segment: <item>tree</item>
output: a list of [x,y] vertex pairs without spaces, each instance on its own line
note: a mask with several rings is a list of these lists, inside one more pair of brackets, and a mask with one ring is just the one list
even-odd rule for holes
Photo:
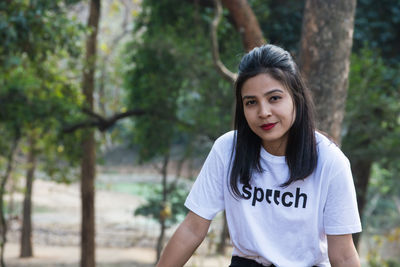
[[34,131],[29,137],[29,148],[27,162],[28,167],[26,177],[26,189],[24,197],[23,206],[23,226],[21,232],[21,240],[20,257],[33,257],[32,232],[32,216],[31,218],[32,210],[32,190],[35,170],[36,168],[37,157],[36,138]]
[[[390,173],[396,173],[396,162],[399,163],[399,143],[400,125],[398,119],[400,112],[400,106],[398,101],[399,95],[398,89],[400,85],[398,78],[399,73],[398,68],[389,66],[385,64],[382,58],[371,51],[370,49],[364,48],[359,53],[352,56],[352,60],[348,101],[346,109],[346,115],[344,123],[343,151],[350,157],[357,193],[358,206],[361,219],[363,217],[367,200],[368,187],[372,172],[373,165],[378,163],[381,168],[390,170]],[[355,244],[358,244],[359,239],[359,235],[355,235]],[[387,181],[388,184],[394,184],[390,181]],[[394,185],[391,190],[396,190]]]
[[300,54],[300,67],[313,93],[316,105],[317,123],[317,128],[328,133],[338,143],[340,143],[341,137],[341,125],[344,115],[347,92],[351,50],[352,46],[356,0],[325,1],[321,0],[306,0],[304,12]]
[[[81,233],[81,267],[95,267],[95,208],[94,204],[95,198],[95,193],[94,182],[95,180],[96,146],[94,134],[94,129],[87,129],[83,131],[82,144],[81,179],[81,200],[82,210]],[[91,31],[86,42],[86,63],[83,70],[82,90],[85,97],[85,105],[87,110],[93,111],[93,95],[95,83],[94,76],[96,65],[97,36],[101,7],[101,0],[91,0],[90,3],[89,15],[87,24]]]
[[[35,3],[23,1],[15,1],[15,7],[8,5],[7,8],[16,13],[17,18],[10,17],[10,21],[15,21],[20,22],[22,26],[26,23],[34,25],[34,31],[21,31],[20,36],[13,40],[15,29],[12,27],[7,28],[6,35],[5,49],[1,50],[5,65],[10,65],[20,53],[27,53],[30,61],[34,62],[38,61],[38,66],[45,66],[47,56],[53,52],[65,47],[65,50],[59,55],[64,57],[77,55],[75,47],[69,46],[70,42],[77,43],[77,36],[75,26],[71,21],[66,18],[66,8],[61,8],[67,6],[76,2],[71,0],[67,1],[65,6],[62,3],[66,1],[57,1],[36,1]],[[66,175],[59,174],[60,170],[65,171],[58,163],[54,156],[54,151],[56,151],[57,157],[60,157],[60,151],[65,151],[72,154],[75,160],[83,155],[71,149],[76,148],[76,144],[80,142],[82,133],[75,132],[76,129],[81,128],[97,126],[102,131],[114,125],[116,121],[125,117],[140,113],[141,111],[130,110],[126,112],[113,115],[108,118],[104,118],[91,110],[87,105],[82,108],[78,103],[73,107],[69,106],[67,117],[57,113],[53,106],[47,103],[42,107],[54,108],[49,112],[54,112],[42,117],[50,117],[50,120],[58,119],[61,124],[55,124],[58,126],[63,124],[68,125],[73,125],[72,130],[70,129],[69,136],[57,135],[60,133],[51,133],[50,136],[46,133],[42,133],[39,140],[47,140],[53,145],[47,144],[43,148],[43,144],[38,148],[33,149],[37,154],[39,149],[42,154],[42,160],[47,161],[50,165],[44,166],[44,170],[60,181],[68,181]],[[27,185],[24,209],[24,214],[21,243],[21,256],[31,256],[32,247],[31,242],[30,211],[31,213],[31,189],[33,178],[33,172],[35,168],[35,164],[29,164],[32,168],[27,176]],[[52,87],[54,94],[67,97],[64,93],[57,90],[59,83],[66,84],[65,81],[56,80],[52,81],[53,77],[50,70],[59,69],[59,60],[55,65],[49,66],[49,69],[43,68],[38,68],[40,71],[32,75],[38,84]],[[92,57],[87,55],[88,68],[84,70],[85,77],[83,82],[83,86],[86,90],[88,98],[92,95],[91,100],[91,105],[93,108],[93,93],[88,92],[92,86],[93,76]],[[94,253],[94,246],[87,247],[94,243],[94,231],[90,237],[91,231],[82,230],[83,240],[88,240],[89,245],[84,245],[83,250]],[[79,113],[77,109],[83,110],[87,115],[95,119],[87,123],[82,115],[78,116],[70,116]],[[89,181],[85,185],[89,183],[89,190],[85,190],[88,186],[83,186],[83,195],[90,195],[90,190],[94,191],[94,186],[90,186],[93,181],[87,180],[83,181]],[[43,40],[35,40],[28,44],[29,35],[32,34],[39,39],[43,36]],[[91,49],[94,42],[88,41],[87,51],[92,51],[96,49]],[[84,158],[85,162],[90,162],[94,163],[95,159],[89,156]],[[89,175],[95,171],[90,172],[90,168],[82,167],[82,174],[89,170]],[[83,207],[83,217],[92,215],[84,210],[88,209]],[[83,218],[83,227],[88,225],[91,222]],[[82,252],[83,257],[90,257],[90,253]],[[21,26],[17,23],[11,23],[16,29]],[[27,13],[27,16],[20,16],[22,10]],[[27,91],[35,95],[34,91],[30,87]],[[58,107],[65,107],[64,103],[57,103]],[[54,130],[54,120],[52,125],[46,127]],[[83,206],[90,203],[83,199]],[[35,13],[43,13],[43,16],[36,16]],[[36,66],[35,64],[32,69],[35,73]],[[48,100],[46,95],[46,101],[51,102],[50,96]],[[36,102],[38,99],[32,99],[32,102]],[[87,166],[84,162],[81,166]],[[0,28],[4,25],[0,23]],[[89,27],[94,24],[89,23]],[[68,102],[65,98],[63,102]],[[20,102],[18,105],[24,106]],[[66,72],[70,73],[69,68]],[[50,81],[55,83],[51,85]],[[37,146],[34,142],[31,144]],[[32,12],[33,16],[28,12]],[[94,214],[90,218],[94,218]],[[43,103],[43,100],[38,103]],[[92,225],[94,226],[94,220]],[[91,147],[90,143],[88,146]],[[22,44],[22,46],[17,45]]]
[[[45,63],[55,54],[70,55],[75,56],[79,54],[79,49],[76,42],[82,28],[72,19],[67,18],[65,10],[60,0],[51,2],[45,1],[28,2],[24,1],[13,1],[8,3],[0,2],[0,25],[2,36],[2,45],[0,49],[0,61],[2,68],[0,75],[0,82],[1,86],[0,97],[2,104],[0,123],[5,131],[12,128],[10,140],[18,140],[19,144],[24,141],[27,136],[31,136],[32,152],[30,156],[30,162],[27,173],[27,187],[25,191],[21,240],[21,257],[27,257],[32,256],[31,229],[31,196],[34,170],[36,165],[34,158],[37,151],[33,147],[35,142],[33,133],[39,128],[48,133],[54,133],[55,128],[54,117],[62,116],[60,112],[72,113],[70,102],[69,96],[74,95],[74,87],[55,71],[60,67]],[[5,224],[2,233],[5,237],[7,228]],[[2,243],[2,250],[4,252],[5,238]],[[59,16],[52,16],[55,12]],[[13,158],[7,155],[8,160]],[[67,1],[72,4],[75,1]],[[32,124],[37,128],[33,129]],[[36,15],[41,12],[41,16]],[[13,165],[11,161],[9,166]]]
[[[27,257],[32,256],[31,231],[31,196],[34,170],[36,166],[35,156],[46,142],[47,137],[57,135],[57,128],[61,128],[62,122],[66,115],[70,116],[76,106],[76,89],[65,76],[59,74],[54,65],[42,61],[39,68],[36,63],[25,59],[21,66],[15,67],[5,75],[0,75],[0,84],[2,85],[0,93],[0,100],[2,103],[2,107],[0,119],[0,124],[4,129],[3,135],[7,136],[5,133],[10,128],[8,137],[22,143],[28,138],[30,141],[32,149],[29,157],[27,185],[24,203],[22,232],[21,239],[21,257]],[[1,151],[8,151],[7,148]]]

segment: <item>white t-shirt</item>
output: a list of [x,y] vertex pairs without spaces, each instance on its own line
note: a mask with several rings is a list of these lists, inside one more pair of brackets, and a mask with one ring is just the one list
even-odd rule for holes
[[239,183],[239,189],[245,199],[235,199],[229,189],[230,164],[234,135],[232,130],[217,139],[202,168],[186,200],[185,205],[189,210],[206,219],[212,220],[218,212],[225,210],[232,244],[234,248],[233,255],[249,258],[267,266],[271,264],[282,267],[330,266],[327,250],[327,240],[326,235],[335,235],[355,233],[361,231],[361,225],[357,207],[356,196],[349,161],[337,146],[321,134],[316,133],[318,160],[317,166],[313,173],[303,181],[297,181],[284,188],[279,186],[288,180],[289,172],[284,156],[275,156],[268,153],[265,149],[261,147],[260,158],[263,173],[254,172],[250,183],[251,187],[244,187]]

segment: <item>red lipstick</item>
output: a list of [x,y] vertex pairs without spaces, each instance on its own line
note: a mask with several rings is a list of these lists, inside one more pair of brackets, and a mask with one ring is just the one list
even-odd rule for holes
[[270,130],[278,123],[267,123],[269,124],[265,124],[261,125],[261,128],[264,130]]

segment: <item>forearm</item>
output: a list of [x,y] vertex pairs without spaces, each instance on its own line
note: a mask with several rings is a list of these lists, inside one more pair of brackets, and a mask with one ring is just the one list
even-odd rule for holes
[[330,261],[332,267],[360,267],[360,263],[359,258],[357,252],[356,254],[352,254],[354,255],[350,257],[345,259],[339,260],[334,260]]
[[[207,233],[210,222],[203,219],[199,219],[197,215],[190,213],[184,221],[178,228],[170,240],[165,248],[157,265],[157,267],[175,267],[182,266],[186,263],[203,240]],[[203,221],[199,225],[199,220]]]
[[186,230],[184,226],[180,226],[174,234],[168,243],[163,252],[157,267],[182,266],[186,263],[191,256],[202,241],[202,239],[198,237],[194,236],[190,233],[187,233],[188,229]]
[[353,242],[352,236],[350,233],[345,235],[327,235],[328,241],[328,253],[330,262],[332,267],[360,267],[360,262],[358,254]]

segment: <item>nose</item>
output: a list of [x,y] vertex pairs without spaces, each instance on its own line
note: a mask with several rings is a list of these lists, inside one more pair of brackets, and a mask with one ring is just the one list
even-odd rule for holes
[[269,105],[265,103],[264,103],[259,106],[260,107],[258,111],[258,116],[261,118],[266,118],[272,115],[271,110]]

